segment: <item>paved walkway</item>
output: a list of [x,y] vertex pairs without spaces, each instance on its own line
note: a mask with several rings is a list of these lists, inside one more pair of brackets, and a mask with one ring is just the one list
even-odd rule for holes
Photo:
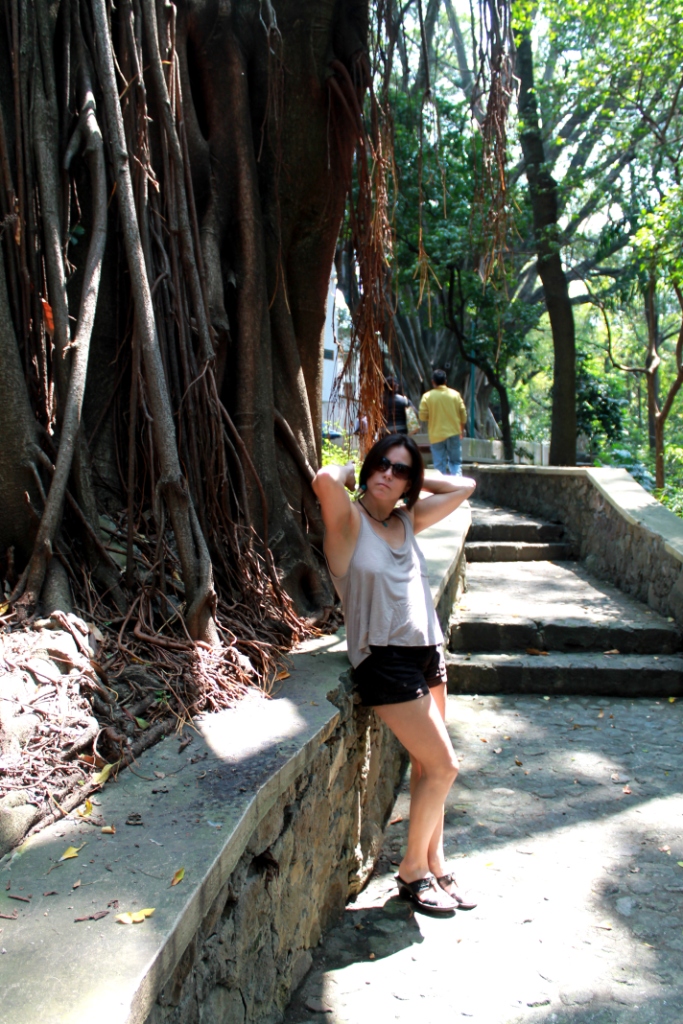
[[682,1024],[683,1012],[683,702],[642,698],[638,700],[503,695],[449,697],[447,724],[463,763],[446,814],[447,851],[454,861],[461,884],[476,891],[480,907],[445,920],[412,913],[410,905],[399,899],[392,879],[406,835],[407,781],[395,809],[405,820],[389,826],[382,857],[372,881],[316,951],[313,969],[286,1012],[287,1024],[327,1021],[331,1024],[441,1024],[460,1020],[486,1024],[553,1022],[565,1024]]

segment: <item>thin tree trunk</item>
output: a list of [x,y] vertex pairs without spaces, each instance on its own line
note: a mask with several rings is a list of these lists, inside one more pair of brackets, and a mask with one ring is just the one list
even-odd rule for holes
[[[418,69],[412,91],[414,96],[419,97],[429,90],[431,81],[433,77],[432,73],[434,64],[434,37],[438,15],[442,0],[429,0],[422,25],[423,31],[421,42],[420,59]],[[418,0],[421,15],[421,6],[422,0]]]
[[648,375],[648,440],[650,451],[657,451],[657,417],[659,406],[659,390],[658,321],[656,306],[656,279],[654,273],[650,273],[645,294],[645,316],[647,328],[648,344],[648,350],[645,364]]
[[541,279],[552,332],[554,353],[554,371],[552,401],[550,463],[554,465],[574,465],[576,460],[576,366],[574,318],[566,279],[562,265],[560,235],[558,223],[558,202],[557,185],[547,167],[534,87],[534,75],[531,39],[528,29],[521,33],[517,54],[517,66],[520,83],[519,110],[521,125],[521,142],[532,207],[538,272]]

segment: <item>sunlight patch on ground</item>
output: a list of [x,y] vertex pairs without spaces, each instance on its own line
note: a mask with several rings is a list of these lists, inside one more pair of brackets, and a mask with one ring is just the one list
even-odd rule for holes
[[[410,919],[411,932],[396,918],[383,918],[381,908],[397,901],[389,875],[373,879],[358,909],[348,908],[367,924],[369,910],[375,914],[374,958],[329,970],[320,977],[320,998],[333,1012],[325,1018],[335,1024],[367,1024],[372,1021],[415,1021],[417,999],[422,1023],[471,1018],[482,1024],[504,1024],[508,1021],[548,1019],[548,1007],[560,997],[569,1006],[613,994],[613,989],[626,988],[644,1000],[655,995],[652,973],[657,967],[657,952],[632,934],[628,926],[629,902],[623,902],[623,915],[606,905],[605,897],[616,877],[638,871],[638,853],[656,825],[682,820],[683,796],[670,796],[634,806],[601,821],[548,830],[495,847],[484,847],[458,861],[463,880],[481,895],[480,910],[445,920],[417,914]],[[623,971],[611,969],[606,979],[605,961],[618,943]],[[590,767],[588,753],[582,767]]]

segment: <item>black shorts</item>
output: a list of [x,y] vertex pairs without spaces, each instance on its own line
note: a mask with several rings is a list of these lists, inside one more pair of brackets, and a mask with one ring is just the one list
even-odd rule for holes
[[411,701],[426,695],[430,688],[446,683],[446,669],[444,656],[440,646],[407,647],[390,645],[384,647],[370,646],[371,653],[354,671],[353,675],[355,687],[364,705],[373,706]]

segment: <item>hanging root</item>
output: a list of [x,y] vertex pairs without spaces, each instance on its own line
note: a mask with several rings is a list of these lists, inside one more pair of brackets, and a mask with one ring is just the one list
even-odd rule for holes
[[480,62],[477,79],[471,97],[473,114],[484,93],[488,92],[486,111],[480,127],[482,142],[482,156],[475,189],[473,208],[481,220],[483,237],[479,271],[484,285],[492,274],[499,272],[503,276],[511,214],[507,188],[507,123],[510,107],[515,91],[514,64],[514,45],[510,0],[479,0],[480,24]]
[[65,409],[61,422],[60,443],[51,484],[43,512],[23,591],[19,599],[19,607],[27,611],[35,608],[44,580],[50,555],[61,521],[63,506],[80,424],[87,374],[90,341],[94,320],[106,240],[106,182],[102,138],[95,114],[95,105],[91,90],[86,90],[77,132],[89,162],[93,194],[93,222],[82,287],[79,315],[73,342],[69,344],[71,364]]
[[361,108],[361,100],[369,78],[366,65],[360,60],[354,65],[354,79],[344,64],[337,60],[330,62],[335,74],[328,79],[336,137],[340,147],[341,131],[337,120],[342,117],[352,129],[356,140],[355,183],[349,177],[348,186],[351,197],[349,207],[350,227],[360,280],[360,298],[353,315],[353,333],[350,348],[338,379],[340,382],[357,360],[359,369],[358,426],[361,455],[372,445],[384,426],[383,399],[384,378],[381,339],[391,351],[393,340],[393,308],[389,271],[393,242],[389,213],[388,179],[392,163],[392,136],[388,105],[382,105],[370,86],[370,125],[366,125]]

